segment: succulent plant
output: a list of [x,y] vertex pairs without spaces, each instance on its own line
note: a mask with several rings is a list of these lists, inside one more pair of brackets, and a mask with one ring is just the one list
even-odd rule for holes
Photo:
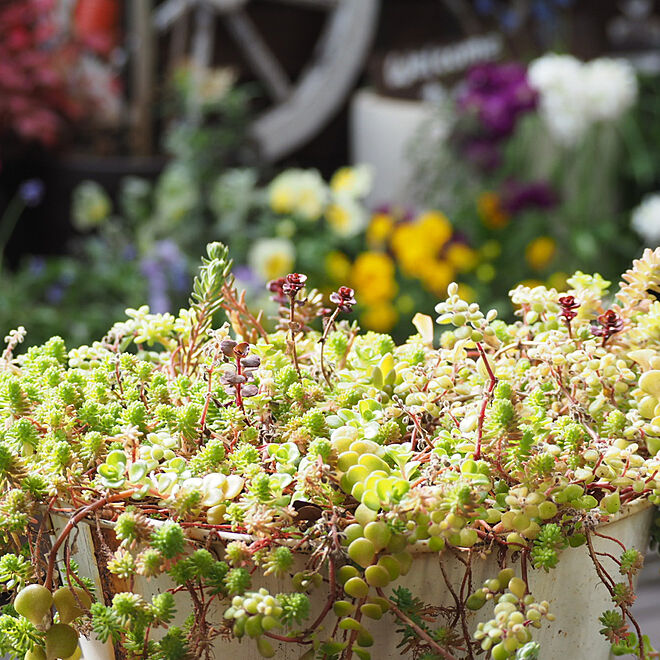
[[[334,309],[319,328],[290,325],[270,334],[250,333],[250,341],[231,325],[213,326],[231,271],[225,247],[211,244],[189,307],[170,319],[135,309],[101,341],[68,352],[58,337],[15,356],[18,333],[10,334],[0,364],[0,538],[5,554],[0,563],[0,586],[16,593],[12,611],[0,617],[0,651],[28,659],[76,654],[78,630],[88,629],[140,658],[173,658],[209,653],[216,629],[255,639],[259,654],[271,658],[278,643],[298,643],[322,654],[367,657],[374,640],[368,623],[388,615],[400,619],[407,653],[452,659],[485,651],[494,659],[538,657],[533,631],[554,617],[542,595],[529,593],[526,570],[553,571],[570,548],[585,544],[600,577],[605,575],[592,543],[595,527],[635,501],[660,502],[660,352],[660,317],[651,291],[660,285],[660,250],[646,253],[624,277],[623,292],[608,309],[588,276],[573,277],[574,289],[561,298],[554,290],[520,287],[511,293],[521,319],[509,325],[461,299],[455,286],[437,309],[444,329],[435,348],[429,319],[415,317],[420,332],[398,347],[386,334],[361,334],[337,313],[348,312],[355,298],[348,287],[332,295]],[[419,542],[443,559],[474,548],[486,554],[500,548],[506,566],[450,608],[456,616],[494,604],[492,618],[482,617],[475,630],[458,634],[435,616],[420,615],[429,608],[404,587]],[[149,600],[126,589],[105,605],[70,560],[73,529],[98,517],[113,523],[117,544],[107,568],[130,585],[135,576],[169,575],[175,586]],[[630,610],[633,576],[641,567],[640,549],[626,548],[619,554],[620,582],[605,578],[614,606],[601,617],[602,631],[615,647],[648,658]],[[44,557],[38,521],[51,511],[69,518]],[[287,313],[305,307],[304,275],[286,278]],[[183,627],[176,625],[173,592],[190,592],[192,617]],[[224,538],[224,557],[194,544],[199,528]],[[262,583],[270,574],[291,582],[289,591],[273,594]],[[210,599],[224,601],[224,621],[208,621]],[[311,598],[325,602],[320,613],[310,621]]]

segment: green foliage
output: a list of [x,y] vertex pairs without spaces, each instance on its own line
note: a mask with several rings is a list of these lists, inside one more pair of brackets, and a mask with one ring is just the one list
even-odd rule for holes
[[559,553],[567,544],[566,539],[562,533],[560,526],[554,523],[550,523],[542,526],[540,533],[534,542],[531,554],[532,561],[535,568],[542,568],[547,571],[552,568],[555,568],[559,560]]
[[183,552],[185,541],[183,530],[178,524],[172,521],[167,521],[153,531],[151,537],[151,544],[157,550],[167,559],[175,557]]
[[0,557],[0,582],[6,590],[21,589],[29,580],[32,575],[32,568],[29,562],[24,557],[8,553]]

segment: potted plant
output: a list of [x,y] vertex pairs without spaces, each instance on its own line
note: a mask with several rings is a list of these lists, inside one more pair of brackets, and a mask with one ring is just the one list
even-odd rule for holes
[[[0,581],[11,600],[0,617],[0,652],[28,659],[56,658],[124,658],[255,657],[392,658],[607,658],[610,652],[652,657],[630,609],[658,489],[660,378],[659,332],[660,250],[646,252],[624,276],[614,304],[606,304],[606,281],[577,272],[566,295],[541,287],[519,287],[511,293],[521,319],[508,324],[460,299],[454,285],[436,310],[445,329],[436,343],[432,318],[417,315],[415,335],[398,347],[388,335],[360,332],[349,316],[355,301],[352,289],[340,287],[326,305],[317,291],[305,291],[305,275],[293,273],[268,285],[280,308],[279,329],[268,334],[235,289],[226,247],[212,243],[195,283],[190,306],[175,316],[131,308],[102,341],[68,351],[59,337],[19,353],[24,330],[10,331],[0,367],[0,454],[2,555]],[[212,323],[223,309],[231,323]]]

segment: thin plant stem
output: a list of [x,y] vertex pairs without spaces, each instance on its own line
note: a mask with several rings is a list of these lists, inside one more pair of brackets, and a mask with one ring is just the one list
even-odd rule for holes
[[483,435],[483,428],[486,410],[497,382],[497,379],[493,372],[482,345],[478,341],[477,347],[489,376],[489,384],[483,400],[478,420],[477,444],[474,456],[475,461],[481,459],[481,450]]
[[416,624],[395,605],[385,594],[381,588],[377,588],[376,590],[379,596],[386,599],[393,613],[404,623],[414,630],[414,632],[446,660],[458,660],[456,657],[444,648],[439,645],[429,634]]
[[324,349],[328,334],[337,317],[339,312],[338,306],[334,311],[331,317],[330,317],[325,321],[322,337],[318,340],[321,345],[320,350],[320,361],[322,374],[327,384],[330,385],[330,380],[325,368],[324,355]]
[[49,591],[52,587],[54,569],[58,550],[67,538],[73,528],[89,514],[94,512],[110,503],[127,499],[135,493],[137,489],[132,489],[106,496],[86,506],[69,520],[53,544],[49,555],[47,571],[44,585]]
[[289,297],[290,301],[289,316],[289,320],[290,338],[289,343],[295,368],[300,378],[301,376],[301,372],[298,360],[295,338],[295,333],[294,329],[295,325],[295,303],[296,295],[295,293]]

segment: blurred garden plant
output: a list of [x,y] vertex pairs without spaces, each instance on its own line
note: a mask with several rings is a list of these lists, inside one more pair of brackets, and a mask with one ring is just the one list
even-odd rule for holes
[[442,123],[442,144],[428,139],[429,127],[423,128],[412,152],[418,169],[419,195],[424,204],[442,209],[471,244],[482,249],[475,271],[477,292],[503,310],[508,290],[520,281],[560,288],[566,287],[567,274],[578,268],[599,269],[607,276],[614,276],[641,247],[629,225],[628,213],[639,197],[631,204],[628,192],[632,178],[641,186],[650,185],[648,164],[651,148],[640,136],[637,75],[626,61],[603,58],[584,63],[571,56],[548,54],[525,66],[512,63],[478,65],[457,88],[454,100],[439,111],[436,121]]
[[61,8],[55,0],[4,0],[0,4],[0,146],[0,157],[5,158],[8,151],[12,151],[21,144],[36,144],[50,149],[71,135],[73,123],[85,120],[97,109],[95,102],[84,86],[77,84],[79,75],[78,67],[84,48],[81,42],[59,24]]
[[[352,288],[341,286],[325,301],[306,287],[306,275],[292,272],[268,286],[280,303],[278,329],[269,333],[240,303],[226,246],[213,243],[195,280],[189,306],[175,315],[154,313],[147,305],[129,310],[102,341],[69,350],[60,336],[15,355],[26,334],[22,326],[8,333],[0,360],[0,586],[12,603],[0,616],[0,653],[27,660],[80,657],[79,638],[91,633],[130,656],[151,660],[208,659],[230,639],[248,639],[262,657],[273,657],[281,645],[293,644],[304,657],[371,658],[376,622],[384,617],[398,628],[401,657],[419,658],[521,660],[540,657],[535,632],[555,619],[543,594],[530,592],[531,572],[550,572],[560,581],[562,558],[582,545],[604,590],[601,619],[582,623],[600,630],[616,653],[648,660],[655,656],[631,612],[634,578],[643,565],[643,552],[602,533],[601,524],[632,506],[660,502],[660,305],[651,293],[660,291],[660,250],[648,251],[625,273],[612,305],[603,278],[576,273],[565,296],[549,288],[519,286],[510,293],[520,318],[511,324],[463,299],[455,282],[436,306],[442,339],[434,344],[432,317],[416,315],[417,333],[400,345],[383,333],[361,333],[350,317],[356,299]],[[442,608],[423,601],[406,575],[421,555],[413,552],[421,544],[436,557],[442,591],[453,596]],[[75,541],[84,525],[103,531],[103,594],[71,558]],[[472,569],[489,554],[498,555],[498,566],[485,582],[472,583]],[[151,598],[137,587],[145,577],[164,585]],[[445,567],[459,567],[462,587],[454,588]],[[66,520],[55,532],[46,526],[48,513]],[[611,551],[596,552],[594,542],[605,540]],[[223,309],[230,323],[212,322]],[[267,587],[271,575],[279,581],[277,592]],[[210,604],[220,604],[221,621]]]
[[[248,117],[249,89],[234,87],[232,73],[225,71],[200,71],[186,67],[176,72],[169,107],[174,117],[167,131],[165,145],[171,159],[155,182],[136,177],[127,177],[122,181],[116,206],[105,190],[96,182],[86,181],[75,190],[72,200],[72,222],[80,234],[71,246],[70,255],[62,257],[29,257],[15,273],[2,272],[3,285],[0,289],[0,327],[10,328],[21,318],[34,337],[44,339],[56,332],[77,343],[88,342],[104,336],[114,318],[129,304],[137,306],[145,299],[151,300],[154,311],[165,312],[184,304],[191,279],[191,268],[204,244],[216,236],[215,218],[210,208],[211,187],[220,172],[241,158],[248,158],[245,128]],[[0,228],[0,239],[9,228],[8,218]],[[197,101],[193,106],[191,98],[194,94]]]

